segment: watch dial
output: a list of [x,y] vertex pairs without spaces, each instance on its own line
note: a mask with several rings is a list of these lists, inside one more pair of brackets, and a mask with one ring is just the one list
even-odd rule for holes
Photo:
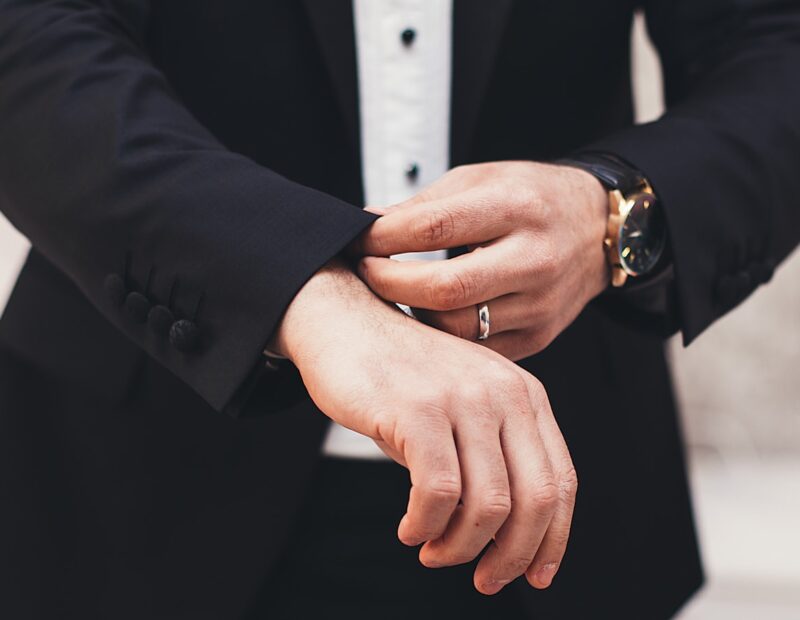
[[644,274],[652,270],[658,261],[663,251],[666,237],[666,223],[660,208],[655,197],[650,194],[644,193],[636,196],[632,207],[627,216],[620,232],[619,245],[620,258],[624,269],[630,274],[635,276]]

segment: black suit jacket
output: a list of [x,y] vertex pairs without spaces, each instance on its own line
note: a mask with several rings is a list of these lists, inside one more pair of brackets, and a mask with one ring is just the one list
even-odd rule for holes
[[[0,325],[0,436],[2,616],[18,618],[234,618],[245,613],[268,577],[316,459],[326,422],[305,395],[295,373],[264,374],[260,354],[283,311],[305,280],[373,221],[362,210],[354,38],[350,0],[164,0],[0,0],[0,207],[34,246]],[[633,128],[628,35],[636,2],[455,0],[451,144],[452,164],[514,158],[549,159],[586,147],[615,153],[642,168],[666,206],[676,277],[676,323],[687,342],[764,282],[798,241],[800,221],[800,8],[796,2],[773,0],[647,0],[643,4],[664,65],[669,112],[656,122]],[[674,408],[660,335],[630,320],[623,298],[592,304],[545,352],[521,363],[545,382],[582,481],[570,551],[554,588],[542,594],[523,587],[529,605],[543,617],[668,617],[701,582]]]

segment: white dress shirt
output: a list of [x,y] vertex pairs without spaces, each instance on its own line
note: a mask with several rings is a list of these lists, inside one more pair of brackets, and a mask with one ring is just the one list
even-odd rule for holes
[[[409,198],[444,174],[449,166],[450,95],[451,69],[452,0],[353,0],[357,57],[360,108],[362,167],[365,200],[367,205],[391,205]],[[387,458],[371,439],[332,423],[323,447],[324,454],[352,458]],[[394,258],[439,259],[447,257],[445,250],[400,256]]]

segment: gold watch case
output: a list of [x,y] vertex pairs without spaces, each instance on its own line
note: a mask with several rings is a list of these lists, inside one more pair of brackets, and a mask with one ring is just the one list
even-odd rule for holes
[[[634,267],[632,259],[634,250],[632,245],[625,244],[625,248],[620,246],[626,224],[631,213],[637,205],[645,211],[656,204],[657,199],[648,183],[645,182],[628,195],[624,195],[620,190],[609,190],[609,213],[607,233],[603,243],[611,270],[611,284],[615,287],[620,287],[624,285],[629,277],[636,277],[644,274],[657,262],[663,249],[663,243],[658,243],[652,248],[642,250],[648,255],[638,260],[640,264],[644,261],[646,268],[638,270]],[[630,233],[629,231],[628,236],[642,235],[642,231]]]

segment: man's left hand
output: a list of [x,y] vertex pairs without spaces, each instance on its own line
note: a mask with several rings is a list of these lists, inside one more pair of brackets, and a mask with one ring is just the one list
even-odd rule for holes
[[[603,246],[608,216],[607,195],[601,184],[590,174],[577,168],[531,162],[509,161],[456,167],[409,201],[390,207],[368,207],[369,211],[382,215],[355,243],[356,251],[364,255],[358,266],[359,274],[374,292],[386,300],[411,306],[419,320],[464,339],[477,340],[480,331],[477,307],[488,303],[491,323],[490,336],[482,343],[508,358],[517,361],[542,350],[575,319],[589,301],[608,287],[609,271]],[[469,253],[443,261],[399,261],[388,258],[395,254],[459,247],[468,246]]]

